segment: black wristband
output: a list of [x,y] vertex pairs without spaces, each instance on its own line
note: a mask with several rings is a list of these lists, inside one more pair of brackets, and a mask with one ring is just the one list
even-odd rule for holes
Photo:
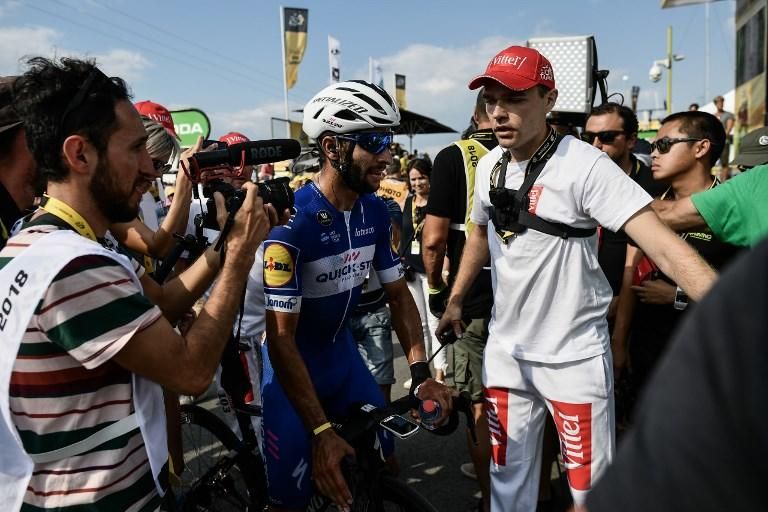
[[431,378],[431,374],[429,368],[429,364],[425,361],[420,361],[411,364],[409,368],[412,380],[411,386],[409,392],[410,395],[413,395],[415,389],[419,385],[425,381],[429,378]]

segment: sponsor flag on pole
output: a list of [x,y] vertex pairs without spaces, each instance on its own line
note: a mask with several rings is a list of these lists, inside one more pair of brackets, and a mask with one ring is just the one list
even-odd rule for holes
[[329,35],[328,38],[329,58],[330,74],[330,83],[340,82],[340,55],[341,53],[340,42],[336,39]]
[[384,86],[383,70],[380,61],[369,57],[369,81],[383,88]]
[[286,89],[290,89],[295,85],[298,75],[298,68],[302,61],[307,42],[308,13],[308,9],[302,9],[283,7],[283,22],[285,61]]
[[397,103],[399,108],[407,109],[406,94],[406,75],[395,74],[396,103]]

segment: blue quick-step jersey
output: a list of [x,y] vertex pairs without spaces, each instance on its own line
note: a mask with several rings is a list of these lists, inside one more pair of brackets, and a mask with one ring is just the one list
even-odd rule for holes
[[[359,354],[355,341],[345,323],[357,305],[363,283],[370,272],[374,272],[383,284],[394,282],[403,276],[403,268],[390,243],[391,224],[386,204],[373,194],[360,195],[350,212],[339,212],[323,195],[313,182],[296,191],[295,202],[297,212],[287,225],[273,229],[264,244],[264,285],[266,310],[299,315],[295,340],[320,402],[329,418],[344,418],[352,404],[368,403],[379,406],[384,404],[383,395]],[[305,510],[313,490],[310,473],[312,467],[310,437],[275,375],[268,356],[270,340],[268,332],[266,344],[262,348],[264,367],[262,394],[264,412],[262,449],[267,469],[270,504]],[[391,436],[380,434],[383,452],[388,455],[394,450]]]
[[350,212],[340,212],[325,198],[313,182],[296,191],[295,200],[297,212],[287,225],[273,229],[265,242],[264,261],[264,281],[267,310],[300,314],[296,338],[300,349],[332,343],[337,337],[357,303],[363,283],[372,267],[382,284],[390,283],[402,277],[403,271],[398,257],[392,249],[390,241],[391,226],[387,207],[381,199],[372,194],[361,195]]

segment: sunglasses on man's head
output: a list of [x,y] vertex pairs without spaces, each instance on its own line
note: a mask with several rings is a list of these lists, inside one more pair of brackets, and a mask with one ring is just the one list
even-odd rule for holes
[[596,136],[602,144],[609,144],[613,143],[618,136],[624,133],[623,131],[619,130],[610,130],[606,131],[594,132],[585,131],[581,133],[581,139],[585,142],[592,144]]
[[651,143],[651,147],[652,151],[657,151],[662,154],[668,153],[673,145],[682,142],[691,142],[704,140],[701,138],[694,138],[690,137],[682,138],[677,138],[663,137],[658,139]]
[[364,132],[360,133],[337,135],[337,138],[353,141],[365,150],[373,154],[377,155],[381,153],[390,146],[393,140],[393,136],[392,132]]

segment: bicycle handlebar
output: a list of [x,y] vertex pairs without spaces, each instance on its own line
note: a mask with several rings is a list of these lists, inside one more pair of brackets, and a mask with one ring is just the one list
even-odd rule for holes
[[[341,421],[332,421],[335,429],[340,436],[348,442],[352,443],[366,432],[378,427],[379,422],[392,415],[401,415],[418,407],[418,400],[407,395],[382,407],[378,407],[368,404],[353,408],[347,418]],[[428,431],[437,435],[449,435],[454,432],[458,425],[458,413],[461,412],[465,415],[473,442],[477,445],[474,416],[471,397],[468,392],[463,392],[453,398],[453,410],[447,421],[441,426]]]

